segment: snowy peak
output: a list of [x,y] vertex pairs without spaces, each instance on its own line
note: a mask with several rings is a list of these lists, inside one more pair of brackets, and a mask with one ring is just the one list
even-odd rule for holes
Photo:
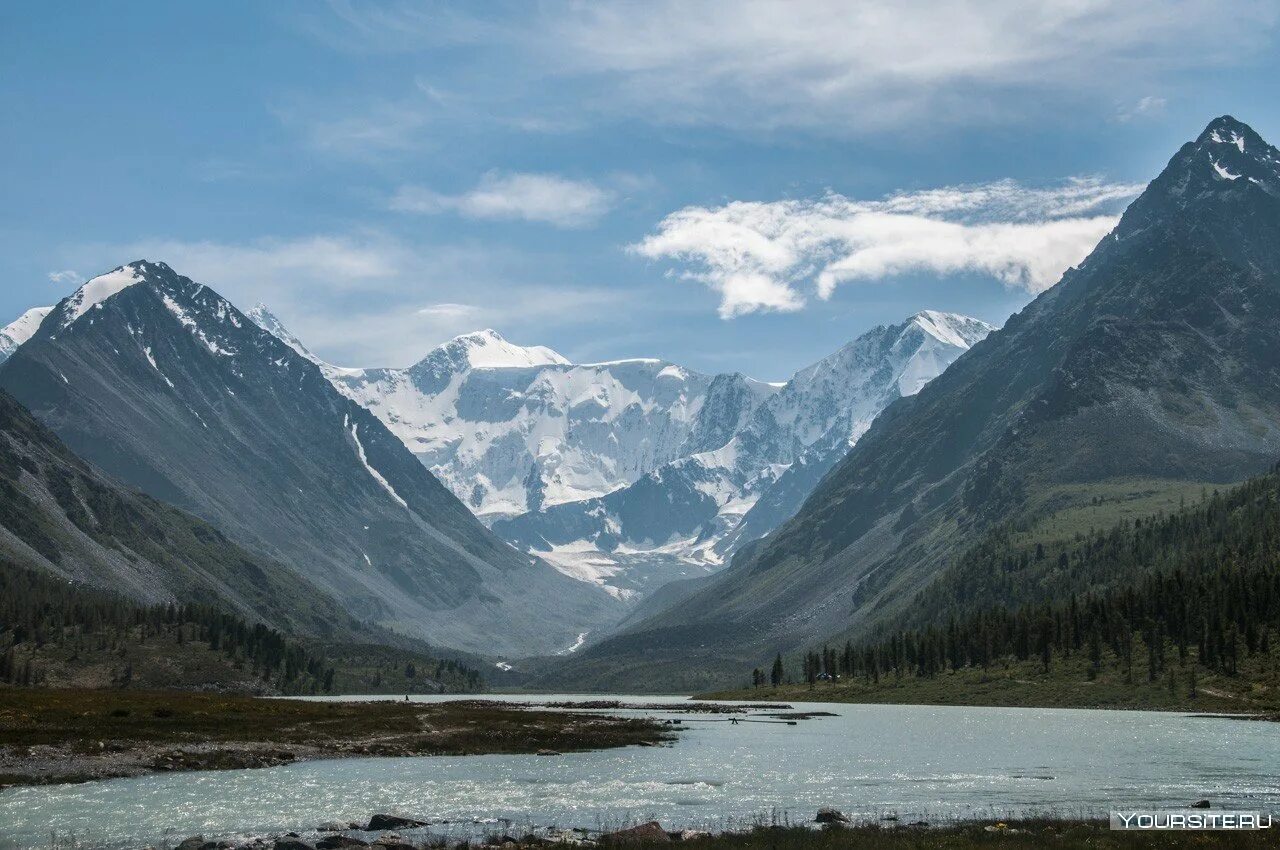
[[67,327],[91,310],[99,307],[102,303],[133,285],[143,282],[151,264],[141,260],[119,267],[89,280],[74,293],[57,306],[61,314],[60,327]]
[[519,368],[571,364],[568,360],[550,348],[540,346],[522,347],[509,342],[493,329],[485,329],[456,337],[438,348],[437,352],[447,352],[452,362],[464,361],[471,368]]
[[1262,187],[1273,193],[1280,191],[1280,153],[1260,137],[1253,129],[1229,116],[1223,116],[1210,123],[1194,144],[1210,170],[1209,177],[1218,181],[1234,182],[1242,180]]
[[993,330],[994,326],[980,320],[958,314],[928,310],[917,313],[908,320],[908,324],[917,326],[928,335],[943,343],[966,349],[982,339]]
[[259,302],[246,313],[247,317],[259,327],[282,341],[304,358],[318,365],[325,365],[322,361],[309,351],[301,341],[287,329],[280,319],[264,304]]
[[36,307],[28,310],[11,323],[0,330],[0,362],[7,358],[22,344],[34,335],[43,321],[54,308],[50,307]]

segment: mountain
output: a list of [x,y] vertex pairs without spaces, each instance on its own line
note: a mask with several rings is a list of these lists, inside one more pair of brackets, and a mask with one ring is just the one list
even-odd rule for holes
[[492,530],[519,547],[545,558],[568,572],[625,595],[649,591],[675,578],[700,575],[719,568],[738,547],[766,535],[791,516],[823,475],[858,441],[876,415],[893,400],[915,393],[993,328],[980,320],[926,310],[897,325],[878,327],[796,374],[786,384],[753,407],[738,403],[718,405],[716,392],[710,393],[702,411],[728,411],[725,422],[699,450],[648,472],[632,484],[601,497],[556,505],[493,523]]
[[205,519],[245,548],[286,564],[357,618],[442,646],[510,656],[549,653],[572,644],[579,634],[613,618],[615,603],[608,596],[510,548],[487,531],[371,413],[338,392],[316,365],[264,330],[212,290],[178,274],[164,264],[138,261],[93,279],[55,307],[27,342],[0,367],[0,383],[79,455],[129,485]]
[[43,320],[53,308],[49,307],[37,307],[28,310],[17,319],[0,330],[0,363],[7,359],[17,348],[34,334]]
[[576,365],[547,347],[517,347],[491,329],[467,334],[447,342],[407,369],[348,369],[325,364],[309,352],[270,312],[260,306],[250,313],[257,323],[318,364],[340,392],[375,413],[434,474],[486,521],[598,496],[628,485],[661,464],[716,442],[718,435],[730,430],[775,388],[739,375],[710,377],[659,359],[640,359]]
[[180,602],[219,603],[227,609],[300,635],[333,640],[355,636],[359,626],[335,602],[285,567],[240,548],[209,524],[142,494],[124,489],[75,455],[8,394],[0,390],[0,563],[8,568],[36,570],[82,586],[96,587],[145,604]]
[[955,558],[985,531],[1003,524],[1018,530],[1081,526],[1098,507],[1137,503],[1204,485],[1236,481],[1266,469],[1280,453],[1280,153],[1245,125],[1225,115],[1179,151],[1086,260],[914,395],[891,403],[852,450],[823,480],[794,517],[699,591],[575,659],[563,680],[611,684],[603,669],[623,670],[633,687],[645,680],[677,689],[734,675],[779,651],[831,635],[858,635],[907,616],[919,589],[948,571]]

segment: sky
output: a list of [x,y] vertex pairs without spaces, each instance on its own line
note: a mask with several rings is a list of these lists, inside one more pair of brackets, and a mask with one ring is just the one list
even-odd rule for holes
[[1136,193],[1214,117],[1230,113],[1273,141],[1280,140],[1280,3],[1248,0],[1077,0],[714,2],[258,2],[181,3],[136,1],[125,4],[5,3],[0,16],[0,322],[69,294],[85,279],[137,258],[162,260],[246,308],[263,301],[318,355],[344,366],[404,366],[456,334],[490,326],[518,344],[551,346],[577,363],[651,355],[707,372],[734,371],[779,381],[867,330],[930,309],[959,312],[999,324],[1086,255]]

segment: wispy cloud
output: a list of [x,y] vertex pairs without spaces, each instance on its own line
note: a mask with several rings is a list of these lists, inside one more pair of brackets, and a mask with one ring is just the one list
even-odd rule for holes
[[[435,345],[455,335],[491,326],[514,338],[543,342],[553,330],[629,314],[625,306],[639,295],[623,288],[549,282],[538,276],[545,264],[534,261],[528,253],[495,244],[427,244],[411,242],[377,231],[360,232],[235,241],[147,239],[125,244],[92,244],[64,249],[64,260],[81,268],[104,270],[138,258],[165,261],[180,273],[213,288],[242,308],[263,301],[317,354],[340,365],[400,366],[415,362]],[[80,274],[66,272],[75,277],[56,280],[68,291],[82,281]]]
[[75,285],[85,280],[76,270],[67,269],[65,270],[55,271],[49,272],[47,276],[50,282],[58,286]]
[[840,284],[886,278],[913,271],[944,275],[966,272],[988,274],[1011,286],[1037,292],[1050,287],[1067,268],[1079,262],[1115,223],[1114,206],[1141,191],[1141,185],[1108,183],[1095,178],[1077,178],[1053,187],[1029,188],[1012,181],[899,193],[877,200],[855,200],[832,192],[818,199],[765,202],[734,202],[718,207],[689,206],[665,217],[654,232],[630,249],[646,258],[673,260],[683,265],[673,274],[707,285],[720,295],[719,314],[724,318],[760,311],[791,312],[803,308],[811,292],[826,300]]
[[[312,29],[336,49],[411,53],[455,49],[483,58],[499,55],[512,72],[482,93],[520,107],[571,103],[577,113],[606,113],[667,123],[710,124],[759,129],[802,127],[828,133],[874,133],[893,128],[986,123],[1046,113],[1053,103],[1094,101],[1109,112],[1118,97],[1135,103],[1171,72],[1241,63],[1270,44],[1280,13],[1271,0],[1238,0],[1226,6],[1213,0],[1054,0],[1029,4],[1020,0],[957,3],[946,0],[812,0],[801,5],[785,0],[601,0],[591,3],[516,4],[476,10],[445,3],[401,0],[356,5],[335,0],[328,22],[312,20]],[[529,86],[527,80],[554,81],[554,85]]]
[[565,228],[582,227],[593,223],[607,213],[614,199],[613,193],[591,182],[568,179],[554,174],[506,173],[494,171],[485,174],[475,188],[458,195],[446,195],[419,186],[405,186],[398,191],[390,203],[391,209],[403,212],[425,214],[453,212],[468,218],[483,219],[510,219],[544,223]]
[[1163,114],[1167,105],[1167,98],[1151,95],[1139,97],[1137,101],[1120,106],[1117,110],[1116,119],[1122,122],[1128,122],[1143,118],[1155,117]]

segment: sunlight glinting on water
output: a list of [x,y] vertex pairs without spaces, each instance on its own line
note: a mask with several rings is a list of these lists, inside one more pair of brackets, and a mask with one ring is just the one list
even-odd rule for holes
[[907,821],[1054,811],[1067,815],[1099,815],[1116,806],[1173,807],[1206,797],[1225,807],[1268,808],[1280,805],[1280,741],[1271,724],[1149,712],[907,706],[795,705],[838,713],[794,726],[716,722],[717,718],[671,713],[689,725],[675,745],[550,756],[496,756],[327,760],[266,769],[174,774],[64,786],[11,789],[0,794],[0,822],[9,825],[0,847],[49,846],[51,831],[75,835],[80,842],[122,847],[176,841],[193,833],[211,837],[314,830],[321,822],[365,822],[375,812],[399,813],[435,821],[431,833],[458,836],[489,832],[502,817],[522,826],[597,829],[656,818],[669,827],[724,828],[775,814],[806,823],[820,806],[834,806],[855,817],[876,818],[891,814]]

